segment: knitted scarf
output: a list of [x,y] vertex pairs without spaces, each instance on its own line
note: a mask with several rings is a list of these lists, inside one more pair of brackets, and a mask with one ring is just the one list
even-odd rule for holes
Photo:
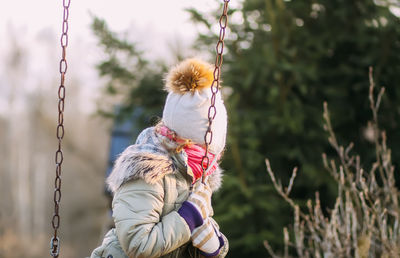
[[[191,140],[178,137],[175,132],[171,130],[167,127],[162,125],[157,128],[156,130],[160,135],[164,136],[173,141],[176,142],[178,146],[176,150],[179,152],[183,150],[187,156],[187,163],[192,171],[194,176],[193,183],[197,181],[198,179],[202,177],[203,171],[202,165],[205,169],[207,166],[207,160],[204,160],[203,165],[202,160],[206,152],[204,148],[198,145],[193,143]],[[221,156],[219,155],[217,156],[209,152],[208,153],[209,168],[206,171],[205,176],[208,176],[214,172],[217,168],[217,162]]]

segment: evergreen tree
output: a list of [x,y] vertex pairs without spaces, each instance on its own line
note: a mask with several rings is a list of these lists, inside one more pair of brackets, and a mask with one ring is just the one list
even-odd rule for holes
[[[102,96],[98,104],[98,112],[100,115],[114,119],[119,123],[126,119],[131,119],[133,111],[139,108],[142,114],[134,121],[140,125],[135,128],[143,128],[155,123],[153,120],[160,116],[165,99],[166,93],[163,89],[163,75],[166,71],[166,65],[161,61],[151,63],[144,59],[142,51],[138,50],[136,44],[128,40],[127,38],[117,34],[109,29],[105,21],[97,17],[93,17],[92,29],[99,42],[99,46],[104,50],[104,58],[98,63],[97,68],[99,75],[106,78],[106,82]],[[117,102],[117,109],[115,106]]]
[[[372,144],[364,134],[370,114],[361,110],[368,110],[369,103],[365,98],[368,91],[368,66],[374,66],[377,84],[386,86],[388,92],[383,102],[381,123],[387,130],[388,136],[394,144],[400,140],[400,76],[400,19],[393,14],[386,3],[369,0],[344,1],[340,0],[287,1],[281,0],[245,0],[240,8],[231,11],[230,33],[225,45],[229,51],[224,58],[223,84],[232,88],[232,93],[227,101],[229,105],[229,143],[222,166],[227,170],[223,188],[215,200],[216,219],[230,240],[231,257],[254,257],[267,256],[261,242],[264,238],[274,245],[281,243],[282,227],[289,223],[292,214],[272,190],[271,182],[267,180],[264,158],[268,157],[275,171],[291,171],[294,166],[299,166],[299,180],[292,193],[293,197],[301,202],[310,197],[316,189],[320,191],[322,204],[331,208],[335,191],[322,163],[321,152],[331,153],[322,125],[322,102],[329,101],[336,131],[346,141],[356,140],[355,150],[365,158],[366,165],[376,156],[364,151]],[[211,30],[216,21],[220,11],[213,14],[200,13],[190,9],[194,21],[203,24]],[[197,45],[204,49],[213,49],[217,35],[200,35]],[[388,143],[396,156],[392,159],[398,162],[400,151],[396,151],[397,145]],[[280,180],[287,182],[289,174],[280,174]]]

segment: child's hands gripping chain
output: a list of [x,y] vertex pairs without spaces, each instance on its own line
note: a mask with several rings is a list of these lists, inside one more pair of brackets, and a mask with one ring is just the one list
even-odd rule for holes
[[193,189],[187,200],[189,202],[199,211],[202,216],[203,219],[206,219],[208,217],[212,217],[213,215],[213,210],[211,205],[211,201],[212,191],[208,185],[204,183],[203,183],[199,180],[194,184]]
[[191,232],[193,232],[194,228],[201,226],[206,218],[213,216],[213,210],[211,204],[211,199],[212,191],[208,185],[202,183],[200,180],[194,184],[193,189],[188,198],[182,205],[178,212],[185,220],[189,227]]
[[194,229],[192,233],[192,242],[193,246],[199,249],[204,256],[213,256],[217,255],[220,249],[224,244],[222,234],[218,231],[218,226],[214,220],[208,217],[204,221],[202,225]]

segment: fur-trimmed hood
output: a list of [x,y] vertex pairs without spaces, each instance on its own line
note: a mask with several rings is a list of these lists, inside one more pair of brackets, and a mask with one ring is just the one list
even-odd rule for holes
[[[156,134],[154,127],[146,129],[139,135],[135,144],[130,146],[120,155],[116,161],[112,172],[106,181],[109,189],[114,193],[126,182],[135,179],[144,179],[148,184],[153,184],[164,177],[165,175],[173,173],[180,173],[173,161],[170,154],[165,146],[171,145],[171,141],[166,137]],[[223,171],[218,167],[211,175],[207,177],[207,182],[212,190],[215,191],[221,187]],[[184,153],[176,155],[184,160]]]

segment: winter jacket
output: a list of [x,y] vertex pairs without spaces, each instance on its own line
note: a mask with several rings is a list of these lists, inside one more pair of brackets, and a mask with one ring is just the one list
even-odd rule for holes
[[[128,147],[117,160],[112,173],[107,180],[108,185],[114,194],[112,205],[115,228],[109,231],[106,235],[101,246],[93,251],[91,258],[95,258],[156,257],[200,257],[198,250],[193,247],[190,240],[191,232],[185,220],[179,215],[177,211],[190,193],[192,178],[185,162],[186,157],[184,152],[178,153],[168,151],[172,143],[166,138],[155,133],[153,128],[148,128],[141,133],[135,145]],[[214,192],[221,186],[222,171],[218,169],[207,178],[207,182]],[[224,257],[228,250],[228,241],[224,237],[225,243],[218,257]]]

